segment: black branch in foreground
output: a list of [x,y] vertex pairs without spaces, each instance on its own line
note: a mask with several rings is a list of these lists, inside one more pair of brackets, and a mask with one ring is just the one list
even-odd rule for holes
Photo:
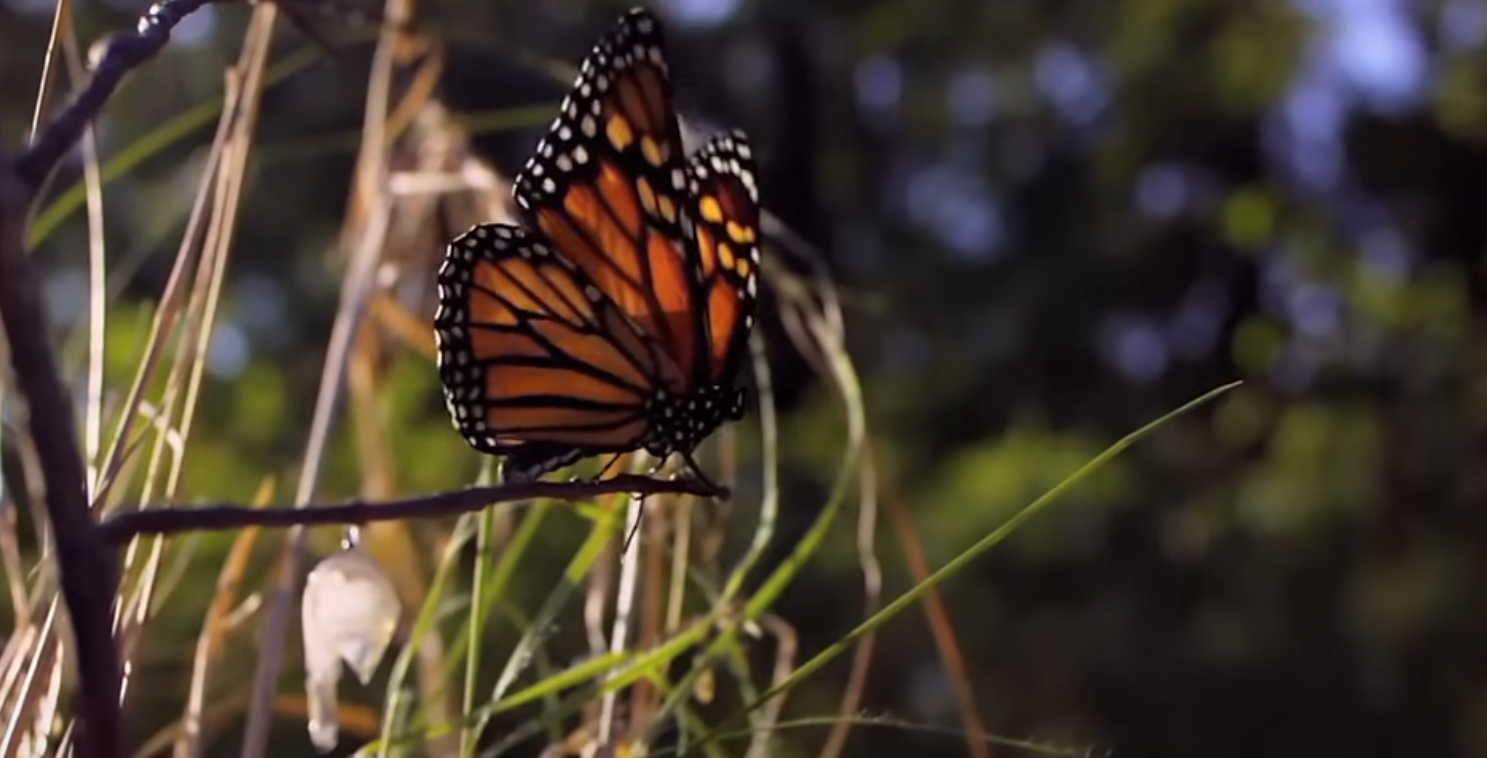
[[86,86],[40,133],[30,146],[15,157],[11,171],[30,192],[36,191],[66,153],[75,146],[90,123],[95,120],[126,74],[154,57],[168,42],[174,28],[187,16],[215,0],[164,0],[151,6],[141,18],[135,31],[117,33],[110,38]]
[[107,545],[90,509],[86,485],[86,474],[77,440],[74,409],[60,373],[31,268],[32,260],[22,245],[30,194],[13,172],[0,172],[0,318],[9,347],[16,385],[25,402],[26,418],[41,470],[45,506],[54,543],[60,589],[73,629],[79,674],[77,711],[81,722],[75,745],[78,758],[114,758],[125,754],[119,707],[120,664],[112,633],[112,607],[117,585],[117,553]]
[[106,519],[99,525],[105,539],[111,546],[118,546],[139,535],[235,529],[253,526],[276,527],[361,524],[376,521],[447,516],[479,510],[491,505],[541,498],[580,500],[620,492],[642,495],[681,493],[708,496],[727,496],[726,492],[717,490],[698,480],[687,478],[665,480],[636,475],[621,475],[600,480],[563,482],[538,481],[475,487],[409,498],[381,501],[358,501],[301,508],[290,506],[251,507],[237,504],[216,504],[197,507],[148,508],[117,514]]
[[[60,370],[39,296],[40,289],[24,239],[30,205],[44,182],[105,106],[125,76],[160,52],[181,20],[209,3],[234,0],[162,0],[149,7],[134,30],[110,37],[88,83],[26,147],[8,156],[0,150],[0,314],[15,379],[38,460],[62,598],[71,622],[78,673],[75,709],[78,721],[74,751],[75,758],[121,758],[128,754],[119,704],[121,675],[120,659],[112,632],[112,609],[117,588],[118,554],[90,508],[85,469],[77,439],[74,406]],[[304,10],[310,6],[331,7],[345,0],[276,0],[294,25],[304,27]]]
[[[88,125],[97,118],[126,75],[158,55],[168,42],[175,27],[185,18],[208,4],[238,2],[252,3],[256,0],[162,0],[150,6],[140,19],[135,30],[116,33],[108,39],[85,87],[37,136],[31,144],[16,155],[10,169],[28,191],[36,192],[65,154],[77,144]],[[307,18],[311,11],[343,12],[358,17],[368,16],[355,0],[277,0],[276,5],[298,29],[317,45],[329,52],[329,42],[315,30]]]

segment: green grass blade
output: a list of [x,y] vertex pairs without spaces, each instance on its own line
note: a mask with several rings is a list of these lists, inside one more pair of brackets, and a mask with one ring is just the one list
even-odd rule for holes
[[[472,582],[472,593],[475,600],[466,616],[466,645],[457,644],[455,648],[468,650],[465,672],[462,702],[467,712],[474,707],[478,683],[485,615],[481,606],[486,595],[493,559],[496,518],[495,508],[487,508],[480,514],[476,538],[477,554],[474,563]],[[460,731],[460,755],[464,758],[473,758],[479,734],[478,729],[468,726]]]
[[[597,521],[589,536],[566,568],[562,579],[539,608],[509,656],[490,697],[490,705],[474,713],[477,733],[483,729],[493,715],[523,702],[557,692],[570,684],[551,686],[553,682],[568,682],[573,675],[571,669],[547,677],[517,694],[508,701],[502,699],[518,676],[529,664],[546,633],[593,565],[603,554],[603,548],[612,538],[619,524],[618,509],[610,509]],[[598,660],[611,661],[615,656],[602,656],[579,666],[584,668]]]
[[[483,587],[473,590],[475,601],[471,611],[488,619],[494,611],[498,599],[504,597],[516,570],[525,556],[547,514],[551,512],[552,506],[550,501],[540,500],[534,502],[527,510],[517,528],[492,568],[487,568]],[[473,632],[470,624],[461,626],[455,634],[445,665],[444,678],[447,682],[452,679],[455,669],[465,662],[467,651],[471,649],[470,636]]]
[[[860,388],[851,360],[835,341],[822,338],[821,343],[836,382],[846,414],[848,433],[847,445],[825,506],[810,528],[787,557],[752,596],[739,617],[724,625],[700,658],[700,662],[682,678],[673,694],[667,697],[645,736],[647,743],[655,741],[658,729],[692,689],[702,672],[716,663],[720,657],[738,646],[738,631],[743,622],[756,620],[767,611],[800,569],[819,547],[843,506],[856,480],[862,454],[866,425]],[[715,607],[714,613],[727,608],[732,598],[741,589],[743,578],[740,572],[735,572],[725,589],[723,602]]]
[[376,749],[379,756],[385,756],[393,734],[403,731],[408,711],[405,682],[421,647],[423,638],[433,627],[449,579],[454,573],[460,551],[473,532],[474,514],[466,514],[460,518],[448,543],[442,560],[431,582],[422,608],[414,625],[401,649],[388,682],[383,711],[382,726]]
[[854,642],[881,625],[890,618],[918,601],[931,589],[957,573],[987,551],[1005,540],[1054,501],[1085,480],[1093,473],[1133,445],[1174,420],[1210,402],[1242,384],[1237,381],[1212,390],[1120,439],[1043,495],[1023,508],[999,527],[968,548],[920,583],[889,603],[842,638],[826,648],[796,669],[787,679],[766,692],[740,714],[750,712],[817,671],[839,655],[850,649]]

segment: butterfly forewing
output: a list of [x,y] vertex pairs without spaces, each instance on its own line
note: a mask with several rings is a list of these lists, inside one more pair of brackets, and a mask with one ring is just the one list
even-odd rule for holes
[[674,391],[682,391],[704,358],[699,352],[694,296],[685,256],[677,246],[688,181],[659,22],[645,10],[634,9],[598,42],[582,65],[581,72],[552,126],[514,183],[514,196],[528,223],[548,236],[560,253],[578,266],[635,323],[664,347],[663,381]]

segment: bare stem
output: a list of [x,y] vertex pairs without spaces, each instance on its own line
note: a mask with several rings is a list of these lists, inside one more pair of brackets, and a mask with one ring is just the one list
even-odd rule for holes
[[191,508],[154,506],[111,516],[102,522],[100,530],[107,544],[120,545],[140,534],[167,534],[195,531],[238,529],[251,526],[278,528],[321,525],[350,525],[397,519],[441,517],[475,511],[493,504],[543,498],[566,500],[582,500],[618,492],[627,492],[642,496],[664,493],[685,493],[704,496],[726,495],[695,479],[663,480],[627,474],[601,480],[564,482],[538,481],[474,487],[416,497],[382,501],[352,501],[340,504],[303,507],[285,505],[257,508],[236,504],[220,504]]
[[133,31],[117,33],[109,40],[88,84],[39,135],[32,144],[16,156],[12,169],[23,185],[30,191],[35,191],[52,171],[65,153],[77,143],[90,123],[97,117],[126,74],[156,56],[169,40],[172,30],[184,18],[214,0],[163,0],[151,6]]
[[[186,17],[208,4],[234,0],[158,0],[141,16],[135,30],[116,33],[108,41],[87,85],[31,143],[16,155],[11,169],[28,191],[35,192],[60,161],[65,153],[77,144],[86,129],[98,116],[126,74],[155,57],[169,41],[173,29]],[[317,0],[281,0],[277,3],[289,15],[293,23],[314,42],[329,50],[327,41],[308,23],[306,7]],[[334,0],[322,0],[317,4],[341,11]]]

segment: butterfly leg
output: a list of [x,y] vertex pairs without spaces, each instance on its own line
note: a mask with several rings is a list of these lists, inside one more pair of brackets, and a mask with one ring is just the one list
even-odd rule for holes
[[657,476],[667,462],[668,458],[667,456],[653,456],[654,462],[652,466],[646,471],[645,476],[653,478]]
[[580,448],[550,443],[527,443],[508,452],[500,467],[502,483],[513,483],[534,481],[555,470],[568,465],[583,457],[586,452]]
[[610,459],[593,479],[597,481],[604,478],[617,463],[624,457],[625,453],[620,453],[612,456]]
[[598,473],[592,476],[585,477],[581,476],[574,476],[570,477],[569,482],[591,484],[601,481],[614,467],[625,454],[621,453],[619,454],[614,454]]
[[634,539],[637,535],[643,519],[643,514],[645,502],[645,498],[642,496],[636,505],[639,510],[636,520],[622,544],[621,555],[622,557],[628,554],[630,546]]
[[696,478],[709,489],[712,491],[714,497],[721,497],[726,493],[726,489],[714,482],[706,475],[690,453],[682,453],[683,460],[687,467]]

